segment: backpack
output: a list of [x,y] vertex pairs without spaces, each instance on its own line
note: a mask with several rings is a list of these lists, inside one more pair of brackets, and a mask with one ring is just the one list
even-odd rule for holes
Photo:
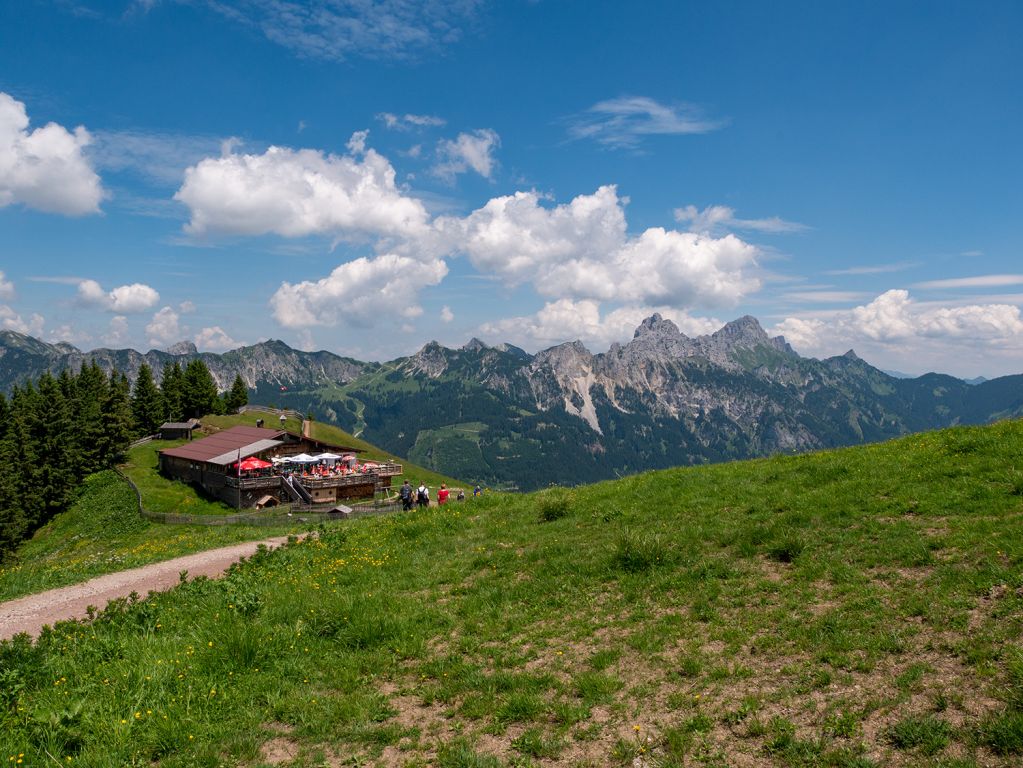
[[428,495],[426,489],[419,489],[417,492],[417,501],[420,503],[428,503]]
[[402,485],[400,491],[400,496],[402,500],[407,500],[411,499],[412,495],[412,490],[411,486],[406,485]]

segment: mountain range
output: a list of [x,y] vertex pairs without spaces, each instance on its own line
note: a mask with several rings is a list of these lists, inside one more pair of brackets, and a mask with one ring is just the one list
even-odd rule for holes
[[0,390],[50,371],[94,361],[102,368],[122,370],[132,379],[145,361],[158,377],[165,363],[201,358],[224,390],[240,374],[251,388],[250,402],[297,408],[339,425],[386,450],[464,480],[521,489],[594,481],[642,470],[842,446],[962,423],[979,423],[1023,414],[1023,374],[972,383],[935,373],[899,379],[867,364],[852,352],[822,360],[801,357],[780,337],[770,338],[754,317],[743,317],[706,336],[688,338],[670,321],[656,314],[643,321],[630,341],[594,355],[576,340],[532,354],[510,345],[489,346],[475,338],[457,350],[431,342],[413,355],[384,363],[362,362],[323,351],[305,353],[273,340],[219,354],[199,352],[187,341],[165,351],[95,350],[86,353],[66,343],[51,344],[10,331],[0,332]]

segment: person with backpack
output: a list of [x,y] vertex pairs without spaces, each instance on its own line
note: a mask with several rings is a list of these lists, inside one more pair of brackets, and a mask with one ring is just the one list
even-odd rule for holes
[[417,503],[421,509],[425,508],[429,506],[429,490],[425,484],[426,483],[422,483],[417,487],[416,496]]
[[399,491],[400,499],[401,497],[403,511],[409,511],[412,509],[413,501],[413,490],[407,478],[405,480]]

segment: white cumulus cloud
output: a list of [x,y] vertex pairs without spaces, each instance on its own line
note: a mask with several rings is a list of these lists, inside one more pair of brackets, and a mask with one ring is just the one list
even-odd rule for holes
[[493,199],[462,221],[439,221],[439,228],[449,232],[460,228],[458,248],[465,251],[478,270],[496,275],[513,285],[531,281],[541,295],[559,298],[583,298],[639,304],[662,304],[679,307],[699,304],[718,306],[732,304],[760,287],[759,281],[748,273],[756,266],[757,248],[730,234],[720,238],[651,227],[636,237],[627,237],[624,202],[610,184],[589,195],[580,195],[567,204],[544,208],[537,192],[523,192]]
[[93,306],[117,313],[137,313],[145,311],[156,305],[159,301],[159,293],[148,285],[137,283],[117,287],[108,292],[103,289],[97,281],[89,279],[81,281],[78,285],[78,297],[80,302],[89,306]]
[[82,125],[71,131],[53,122],[31,131],[25,105],[6,93],[0,92],[0,208],[19,203],[38,210],[75,216],[99,212],[104,193],[99,176],[95,173],[83,151],[90,142],[90,134]]
[[436,152],[438,161],[431,171],[438,177],[452,181],[456,175],[472,170],[485,178],[491,178],[497,164],[494,153],[500,145],[499,135],[491,129],[481,129],[468,133],[460,133],[455,140],[443,140],[438,143]]
[[929,302],[915,302],[906,290],[894,289],[877,296],[872,302],[849,309],[786,318],[772,329],[783,336],[801,353],[827,357],[853,348],[876,364],[900,370],[908,368],[957,371],[963,374],[982,372],[993,373],[992,366],[1014,365],[1018,370],[1018,363],[1009,363],[1011,355],[1017,357],[1023,349],[1023,318],[1019,307],[1007,304],[981,304],[946,306]]
[[118,348],[122,347],[128,342],[129,334],[129,326],[127,317],[121,315],[117,315],[111,319],[107,332],[102,336],[102,342],[112,348]]
[[592,351],[606,350],[612,342],[626,342],[632,338],[636,329],[643,320],[656,312],[671,320],[687,335],[696,336],[714,332],[723,324],[716,319],[696,317],[671,307],[629,306],[615,309],[602,315],[600,303],[593,300],[561,299],[548,303],[534,315],[508,318],[484,324],[479,331],[487,337],[510,342],[527,349],[545,348],[569,340],[580,340]]
[[30,317],[24,318],[8,305],[0,304],[0,327],[27,335],[38,336],[42,333],[45,323],[43,316],[37,313],[33,313]]
[[48,332],[47,333],[48,340],[53,343],[64,342],[81,347],[83,345],[92,343],[94,339],[93,335],[79,326],[70,324],[63,324]]
[[194,338],[194,343],[199,350],[206,350],[219,352],[237,348],[241,345],[233,339],[219,326],[204,327]]
[[180,316],[169,306],[165,306],[153,315],[152,320],[146,326],[145,330],[149,338],[149,343],[155,347],[165,347],[181,340],[183,332],[179,322]]
[[404,195],[395,184],[395,171],[387,159],[364,146],[365,134],[360,131],[348,145],[354,154],[338,156],[315,150],[272,147],[262,154],[229,154],[215,158],[207,158],[186,170],[185,181],[174,197],[189,208],[191,217],[185,230],[194,235],[213,233],[256,235],[274,233],[287,237],[321,234],[344,237],[356,234],[411,237],[425,229],[429,216],[421,201]]
[[422,312],[418,304],[418,293],[422,288],[438,284],[448,272],[447,265],[440,259],[424,261],[401,255],[388,253],[371,258],[362,257],[340,265],[321,280],[296,283],[283,283],[271,298],[274,317],[282,325],[289,328],[300,328],[317,325],[330,326],[341,324],[364,326],[382,317],[414,317]]
[[605,258],[623,245],[626,238],[626,220],[622,202],[614,185],[601,186],[593,195],[579,195],[569,203],[548,208],[541,205],[541,195],[534,191],[493,198],[462,221],[439,222],[442,228],[459,229],[458,240],[474,265],[483,272],[495,274],[513,285],[539,278],[562,261],[592,257]]

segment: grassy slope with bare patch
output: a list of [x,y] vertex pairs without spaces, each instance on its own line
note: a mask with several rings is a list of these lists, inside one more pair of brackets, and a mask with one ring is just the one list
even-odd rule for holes
[[49,759],[93,766],[157,762],[161,765],[560,765],[1011,766],[1023,760],[1023,576],[1023,423],[926,433],[878,446],[650,474],[573,490],[554,489],[530,496],[493,496],[407,515],[352,521],[313,540],[253,558],[220,582],[198,581],[137,605],[115,605],[92,625],[64,625],[38,642],[0,645],[0,756],[23,753],[37,764]]

